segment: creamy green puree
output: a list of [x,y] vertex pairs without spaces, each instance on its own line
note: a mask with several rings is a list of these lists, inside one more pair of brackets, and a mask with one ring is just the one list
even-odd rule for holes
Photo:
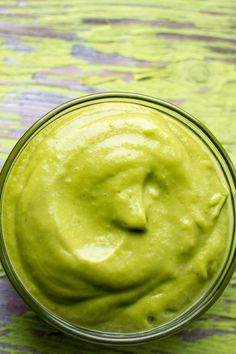
[[229,212],[228,189],[221,171],[209,150],[193,132],[183,124],[156,110],[133,103],[103,102],[66,113],[46,126],[31,139],[18,158],[9,175],[3,195],[3,232],[8,253],[14,268],[25,287],[34,298],[52,312],[73,323],[85,327],[108,331],[128,332],[146,330],[172,319],[187,308],[207,290],[221,270],[229,245]]

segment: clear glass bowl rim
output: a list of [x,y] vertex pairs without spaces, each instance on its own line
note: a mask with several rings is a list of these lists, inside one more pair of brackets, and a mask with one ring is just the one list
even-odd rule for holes
[[34,134],[43,128],[45,124],[49,124],[60,113],[69,108],[80,105],[98,103],[115,100],[130,102],[139,102],[147,106],[171,111],[176,119],[175,114],[179,115],[186,120],[186,124],[191,122],[205,137],[204,141],[208,147],[207,141],[212,143],[217,151],[223,159],[232,183],[234,187],[231,191],[231,195],[234,219],[234,231],[230,256],[231,260],[227,266],[224,277],[216,285],[206,297],[204,296],[196,305],[185,312],[175,320],[147,331],[130,333],[117,333],[97,331],[78,327],[53,314],[35,300],[24,287],[17,275],[7,253],[2,230],[2,224],[0,221],[0,258],[6,274],[11,283],[18,293],[31,308],[44,320],[59,330],[74,337],[90,342],[111,345],[128,345],[142,343],[155,339],[163,338],[176,333],[182,329],[193,320],[197,318],[215,303],[229,282],[233,274],[236,267],[236,251],[235,246],[236,240],[235,223],[236,215],[235,211],[236,207],[236,197],[235,193],[236,183],[236,173],[232,162],[224,148],[207,127],[194,117],[180,108],[172,104],[160,99],[136,93],[126,92],[104,92],[84,96],[76,98],[56,107],[34,123],[18,141],[10,153],[0,173],[0,213],[2,209],[2,197],[5,183],[12,165],[13,165],[21,151]]

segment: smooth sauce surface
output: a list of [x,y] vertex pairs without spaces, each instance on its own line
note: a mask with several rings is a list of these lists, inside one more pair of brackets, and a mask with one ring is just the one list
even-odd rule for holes
[[220,270],[226,254],[229,241],[229,217],[228,192],[219,170],[207,149],[193,133],[175,120],[153,109],[130,103],[110,102],[86,107],[65,115],[41,130],[28,144],[13,167],[7,181],[3,201],[3,227],[5,240],[11,261],[24,285],[36,299],[51,311],[69,321],[85,327],[111,331],[129,332],[150,329],[175,317],[204,292]]

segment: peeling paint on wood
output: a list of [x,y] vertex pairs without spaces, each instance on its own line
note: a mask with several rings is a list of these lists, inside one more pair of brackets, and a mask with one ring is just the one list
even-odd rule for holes
[[[226,148],[234,162],[236,162],[236,120],[235,116],[236,98],[236,9],[234,0],[195,0],[191,1],[183,0],[118,0],[114,1],[102,0],[94,1],[72,0],[68,1],[44,0],[0,0],[0,168],[16,142],[29,126],[48,111],[67,100],[89,93],[112,90],[133,91],[158,97],[179,105],[197,117],[209,127]],[[12,288],[6,278],[2,277],[0,281],[0,353],[91,353],[150,354],[155,353],[178,354],[236,354],[236,278],[234,277],[222,297],[205,315],[177,335],[168,339],[137,347],[111,348],[99,347],[76,341],[63,335],[41,322],[27,307]],[[4,273],[0,265],[0,277]]]

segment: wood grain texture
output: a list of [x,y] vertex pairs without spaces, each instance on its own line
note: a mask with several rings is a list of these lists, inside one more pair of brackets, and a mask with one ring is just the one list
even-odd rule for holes
[[[236,161],[236,0],[191,0],[115,0],[73,0],[67,1],[41,0],[0,0],[0,168],[15,143],[30,125],[55,106],[75,97],[89,93],[112,90],[134,91],[158,97],[177,104],[197,117],[208,126],[223,144],[234,162]],[[204,316],[180,333],[168,339],[137,347],[111,348],[97,347],[76,341],[61,334],[43,323],[30,311],[12,288],[5,276],[0,281],[0,353],[91,353],[146,354],[158,353],[213,354],[236,353],[236,280],[235,276],[221,298]]]

